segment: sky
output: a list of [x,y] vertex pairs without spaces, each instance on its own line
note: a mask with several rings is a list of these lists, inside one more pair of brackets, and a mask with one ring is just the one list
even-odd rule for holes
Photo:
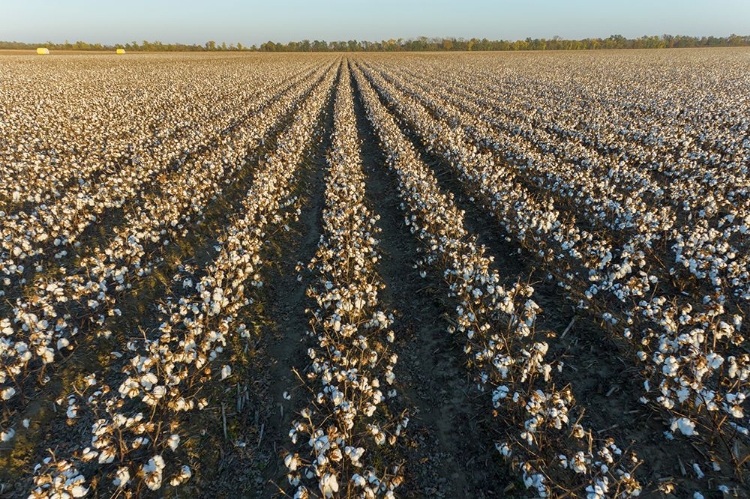
[[148,40],[169,43],[204,44],[207,40],[256,46],[266,41],[285,42],[305,39],[334,41],[355,39],[373,41],[424,36],[501,39],[550,38],[557,36],[573,39],[604,37],[617,34],[632,38],[648,35],[677,34],[695,36],[750,35],[750,0],[388,0],[201,0],[130,0],[117,2],[99,0],[0,0],[0,40],[28,42],[73,42],[78,40],[111,44]]

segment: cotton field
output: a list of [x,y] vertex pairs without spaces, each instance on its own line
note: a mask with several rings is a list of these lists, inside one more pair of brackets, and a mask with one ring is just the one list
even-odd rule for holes
[[175,54],[0,56],[0,497],[577,497],[586,499],[645,497],[750,497],[750,104],[750,52],[746,48],[661,51],[441,54]]

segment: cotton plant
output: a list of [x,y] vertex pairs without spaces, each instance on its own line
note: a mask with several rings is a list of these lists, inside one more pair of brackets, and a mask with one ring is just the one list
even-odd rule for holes
[[42,463],[36,465],[34,471],[35,475],[33,483],[33,489],[28,497],[32,499],[54,497],[67,497],[78,498],[86,496],[90,489],[85,478],[78,470],[72,462],[65,460],[58,460],[53,455],[44,459]]

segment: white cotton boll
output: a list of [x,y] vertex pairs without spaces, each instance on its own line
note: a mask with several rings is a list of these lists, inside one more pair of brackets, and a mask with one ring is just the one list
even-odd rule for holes
[[665,361],[663,366],[662,371],[665,376],[673,377],[677,374],[679,367],[679,363],[675,357],[669,356]]
[[570,461],[570,465],[573,470],[577,473],[584,473],[587,471],[586,460],[583,452],[579,451],[574,455],[572,460]]
[[221,379],[223,380],[230,376],[231,374],[231,367],[228,365],[224,365],[221,370]]
[[331,401],[333,402],[334,406],[339,406],[345,399],[344,394],[340,391],[336,389],[335,388],[333,392],[331,395]]
[[77,484],[69,490],[69,494],[70,493],[72,497],[77,498],[83,497],[88,493],[89,489],[82,486],[83,485]]
[[502,385],[498,387],[493,391],[493,397],[492,399],[494,408],[499,408],[501,404],[501,400],[506,398],[509,393],[509,387]]
[[706,357],[710,368],[714,370],[718,369],[724,362],[724,358],[714,352],[710,352]]
[[180,472],[180,474],[176,476],[170,481],[170,485],[175,486],[181,485],[192,477],[192,471],[188,465],[182,465]]
[[[287,475],[287,479],[290,485],[294,487],[298,486],[300,482],[300,475],[297,473],[290,473],[288,474]],[[300,495],[298,496],[299,492],[299,489],[297,494],[295,494],[295,499],[303,497],[305,496]],[[307,491],[306,490],[303,485],[302,487],[301,485],[300,490],[301,490]]]
[[152,395],[157,399],[161,399],[162,398],[166,395],[167,389],[164,385],[159,385],[154,387],[152,391]]
[[693,495],[693,499],[704,499],[704,497],[701,493],[696,491]]
[[357,488],[358,487],[362,488],[366,486],[367,482],[365,478],[360,475],[355,473],[352,477],[351,480],[354,484]]
[[0,391],[0,399],[4,400],[8,400],[14,396],[16,392],[16,391],[13,387],[9,387]]
[[698,479],[702,479],[705,476],[700,467],[698,464],[699,463],[693,463],[693,465],[692,466],[695,472]]
[[714,335],[717,340],[721,340],[723,338],[729,337],[733,334],[734,330],[730,325],[723,321],[721,321],[717,327],[717,329]]
[[743,320],[742,316],[738,315],[734,315],[733,318],[733,324],[738,333],[740,329],[742,324]]
[[16,432],[14,428],[4,431],[0,432],[0,441],[5,443],[6,442],[10,442],[15,436]]
[[730,379],[733,379],[737,376],[739,369],[738,365],[734,356],[730,356],[729,359],[730,365],[726,375],[728,375]]
[[319,483],[319,487],[321,492],[325,498],[330,498],[339,491],[339,487],[336,476],[330,473],[325,473],[321,478]]
[[743,408],[739,405],[735,405],[731,407],[731,412],[732,416],[739,419],[744,417],[744,413]]
[[286,467],[291,471],[296,471],[299,465],[300,465],[300,461],[297,455],[296,454],[294,455],[290,453],[285,457],[284,462]]
[[180,436],[177,434],[171,434],[169,438],[168,439],[168,444],[169,448],[173,451],[176,451],[179,445],[180,441]]
[[507,443],[496,443],[495,446],[499,453],[500,452],[506,458],[511,456],[512,452],[511,448],[510,447]]
[[98,456],[99,452],[91,449],[92,448],[86,447],[83,452],[81,459],[85,462],[88,462],[92,460]]
[[689,388],[687,387],[682,387],[676,391],[677,396],[680,403],[682,403],[689,398],[690,392]]
[[51,348],[47,347],[43,347],[37,352],[40,357],[41,357],[44,364],[49,364],[53,362],[54,362],[54,352]]
[[695,423],[689,419],[685,417],[673,420],[671,427],[672,431],[679,429],[682,434],[688,436],[696,435],[697,433],[695,430]]
[[98,460],[99,464],[108,464],[113,462],[115,457],[115,450],[111,447],[107,447],[101,451]]
[[143,387],[147,390],[150,390],[158,381],[158,377],[154,373],[148,372],[141,377],[140,382]]

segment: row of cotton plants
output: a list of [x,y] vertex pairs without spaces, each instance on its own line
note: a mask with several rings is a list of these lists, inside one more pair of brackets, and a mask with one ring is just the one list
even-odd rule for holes
[[[624,185],[617,184],[607,175],[601,175],[601,171],[609,171],[616,165],[612,158],[599,156],[597,152],[592,152],[570,141],[566,142],[551,139],[545,131],[537,128],[524,127],[498,113],[493,100],[477,91],[465,90],[454,85],[430,86],[424,80],[413,77],[401,78],[399,74],[399,81],[390,80],[400,89],[417,93],[429,91],[435,94],[437,101],[429,107],[441,110],[444,103],[474,118],[472,123],[460,122],[464,127],[479,126],[483,128],[481,132],[490,136],[493,144],[501,144],[505,147],[498,152],[513,157],[520,173],[538,188],[548,190],[559,199],[575,204],[574,211],[593,223],[607,227],[616,235],[637,227],[646,226],[657,235],[670,226],[670,219],[662,220],[657,209],[643,202],[645,187],[639,182],[629,182]],[[444,115],[447,119],[451,114],[445,111]],[[529,150],[528,143],[534,144]],[[478,141],[479,146],[485,145]]]
[[[82,56],[57,64],[36,60],[21,65],[15,58],[0,61],[7,78],[1,91],[0,108],[4,141],[0,153],[0,178],[12,178],[16,182],[0,184],[0,210],[10,215],[25,210],[27,205],[53,204],[56,199],[73,192],[87,196],[94,183],[124,167],[133,166],[132,161],[151,154],[154,149],[169,149],[171,143],[181,142],[177,147],[189,147],[211,128],[217,133],[237,119],[236,110],[257,97],[257,93],[270,78],[277,79],[273,65],[258,60],[258,71],[248,72],[239,64],[221,64],[204,58],[185,61],[148,58],[126,61],[115,61],[93,56]],[[202,75],[211,85],[196,85],[191,76]],[[294,65],[286,70],[309,71],[312,66]],[[238,80],[244,81],[245,87],[239,91],[234,84]],[[97,78],[89,77],[95,71]]]
[[315,345],[307,349],[311,365],[304,372],[305,385],[315,397],[299,414],[289,433],[294,448],[284,457],[289,482],[294,488],[296,497],[391,497],[403,479],[400,465],[383,456],[380,446],[392,446],[408,423],[408,416],[393,414],[386,406],[386,400],[396,396],[394,367],[399,357],[390,348],[395,334],[389,329],[394,317],[379,304],[378,292],[384,285],[375,268],[379,259],[377,218],[366,205],[362,170],[349,69],[342,65],[334,111],[334,128],[329,156],[323,215],[323,231],[316,254],[307,267],[316,274],[308,293],[318,306],[312,311],[310,336]]
[[[320,85],[316,86],[297,112],[292,122],[278,137],[275,150],[266,156],[233,222],[220,237],[217,246],[218,254],[206,269],[186,265],[175,275],[172,292],[159,307],[165,318],[163,323],[141,339],[129,342],[125,357],[123,371],[116,383],[92,373],[88,376],[80,394],[70,394],[68,405],[68,419],[80,418],[84,411],[90,411],[95,419],[90,431],[90,443],[84,443],[71,455],[50,457],[35,468],[34,487],[29,497],[62,497],[65,493],[80,498],[93,487],[95,476],[103,488],[141,493],[146,489],[159,490],[166,481],[172,486],[181,485],[193,475],[189,465],[178,463],[176,452],[186,435],[180,435],[180,414],[208,407],[211,402],[201,395],[204,384],[232,377],[231,365],[223,363],[225,348],[231,337],[245,335],[246,325],[239,324],[238,315],[252,300],[248,288],[262,286],[260,250],[267,238],[266,228],[281,224],[292,214],[296,214],[294,191],[300,164],[316,132],[322,109],[331,92],[336,72],[329,69]],[[86,466],[88,477],[78,471]]]
[[[617,158],[619,167],[662,186],[667,200],[686,207],[694,216],[705,217],[711,213],[699,214],[708,201],[728,205],[741,205],[746,208],[749,198],[747,168],[750,150],[747,134],[749,128],[746,73],[749,63],[738,53],[723,52],[720,58],[709,52],[684,52],[677,57],[597,57],[590,60],[564,61],[538,60],[524,68],[493,64],[474,66],[470,72],[460,65],[448,63],[428,64],[417,62],[411,66],[430,74],[430,78],[438,78],[481,93],[494,102],[493,111],[514,121],[516,129],[522,133],[546,131]],[[577,71],[572,75],[567,64],[571,64]]]
[[[577,291],[576,297],[581,297],[629,341],[629,349],[645,364],[647,375],[644,381],[644,401],[652,400],[671,413],[672,429],[691,436],[703,431],[695,428],[696,423],[705,428],[708,440],[721,434],[728,444],[720,461],[729,461],[736,466],[742,462],[742,452],[737,452],[735,442],[747,435],[746,416],[743,409],[748,393],[750,370],[747,354],[742,352],[742,316],[724,309],[725,296],[690,297],[670,297],[653,292],[660,279],[640,269],[651,269],[643,252],[633,251],[633,243],[616,252],[605,236],[586,232],[559,216],[549,199],[540,199],[528,191],[502,158],[494,157],[493,152],[476,149],[471,133],[483,130],[479,125],[466,130],[459,125],[464,122],[474,123],[469,113],[453,116],[453,122],[435,118],[414,100],[428,101],[414,93],[411,99],[383,80],[370,73],[377,82],[382,93],[405,117],[424,142],[451,163],[467,187],[481,203],[495,215],[502,226],[533,253],[538,255],[566,288]],[[612,262],[612,253],[619,253],[619,260]],[[625,306],[612,308],[619,301]],[[654,395],[651,391],[652,386],[659,391]]]
[[[146,199],[141,210],[133,209],[133,215],[103,248],[85,248],[89,256],[82,258],[70,273],[64,272],[57,278],[38,279],[29,297],[17,298],[10,317],[1,318],[3,339],[0,343],[0,391],[4,410],[9,412],[24,406],[25,402],[16,400],[16,395],[38,380],[38,374],[69,354],[76,346],[79,334],[109,336],[106,326],[107,318],[122,314],[119,303],[134,292],[132,287],[138,280],[148,278],[155,268],[164,264],[161,250],[174,241],[187,235],[189,230],[202,222],[204,211],[211,200],[221,195],[225,184],[235,178],[246,167],[246,158],[321,82],[324,77],[322,68],[307,80],[300,83],[227,135],[222,146],[204,157],[200,165],[188,171],[175,172],[163,188],[165,196]],[[12,427],[1,429],[8,438],[16,430]]]
[[[635,173],[621,178],[611,175],[623,161],[588,150],[573,140],[557,140],[540,127],[521,126],[517,123],[503,118],[498,109],[507,109],[506,103],[491,103],[491,98],[484,89],[470,92],[455,84],[449,85],[450,92],[443,92],[431,76],[428,81],[424,75],[412,93],[425,100],[425,93],[438,93],[438,103],[429,107],[447,117],[446,106],[455,105],[463,115],[462,126],[472,129],[477,145],[494,149],[512,163],[522,177],[536,188],[548,191],[588,226],[605,231],[611,240],[621,246],[632,246],[634,250],[658,254],[651,263],[662,267],[660,278],[693,293],[731,292],[742,301],[750,301],[750,258],[744,236],[750,229],[750,214],[745,208],[725,199],[721,209],[732,207],[731,212],[722,218],[714,217],[719,208],[701,210],[695,218],[676,224],[685,199],[671,207],[666,202],[665,186]],[[667,254],[661,256],[659,248],[665,248]],[[627,182],[612,182],[613,177]],[[721,195],[722,189],[716,189],[716,196]]]
[[525,485],[542,497],[569,491],[589,497],[624,497],[638,495],[641,489],[632,472],[639,462],[635,456],[619,448],[611,438],[592,442],[593,434],[578,423],[574,416],[573,397],[570,388],[557,389],[553,380],[555,367],[544,358],[549,346],[535,330],[534,325],[539,308],[532,299],[534,288],[518,283],[508,290],[501,286],[498,273],[490,269],[491,261],[463,227],[463,215],[446,195],[440,192],[434,177],[420,160],[361,72],[355,71],[359,89],[370,119],[386,152],[388,165],[399,178],[398,190],[412,231],[423,243],[424,253],[419,262],[425,268],[441,272],[450,287],[450,296],[456,304],[451,331],[463,333],[466,339],[465,349],[480,389],[493,391],[488,400],[501,416],[503,438],[497,444],[498,451],[522,474]]
[[[720,316],[713,323],[722,330],[717,333],[719,339],[727,335],[729,322],[733,324],[738,333],[741,326],[741,317],[737,317],[737,311],[745,309],[742,304],[731,303],[722,292],[729,286],[727,282],[739,280],[746,288],[748,284],[746,277],[748,273],[745,262],[749,256],[740,247],[732,247],[722,242],[722,236],[712,239],[715,252],[725,253],[725,258],[736,259],[730,267],[735,270],[743,270],[744,276],[726,276],[722,279],[716,272],[710,273],[708,280],[705,272],[700,275],[693,274],[710,282],[714,287],[713,294],[701,295],[699,289],[688,287],[693,293],[686,298],[681,298],[680,306],[676,306],[671,310],[684,309],[691,309],[698,304],[703,306],[702,312],[706,311],[712,316]],[[628,253],[640,253],[645,260],[645,253],[652,253],[651,242],[660,238],[659,230],[644,224],[639,224],[639,230],[623,243],[622,248],[618,248],[612,243],[613,248],[612,253],[616,256],[624,254],[627,258]],[[621,299],[631,293],[627,285],[620,287],[616,281],[628,282],[633,280],[631,274],[638,268],[646,264],[635,266],[630,261],[628,267],[616,269],[615,278],[611,283],[606,279],[599,281],[596,285],[598,289],[607,288],[616,291],[616,297]],[[649,275],[648,279],[655,283],[654,278],[660,281],[667,281],[675,272],[673,268],[667,270],[658,258],[648,258]],[[482,130],[482,125],[477,125],[475,121],[471,122],[480,111],[479,109],[472,109],[461,115],[462,124],[468,120],[471,124],[467,126],[472,130],[473,138],[478,142],[487,141],[486,136],[478,136],[477,130],[486,131],[486,127]],[[553,163],[545,163],[540,170],[546,171],[546,179],[554,178],[556,170],[566,169],[567,165],[561,167]],[[724,238],[731,237],[732,233],[743,230],[744,225],[735,225],[733,229],[728,229],[724,233]],[[639,299],[637,304],[633,305],[636,309],[631,311],[631,315],[638,317],[639,307],[645,306]],[[698,239],[707,242],[707,238],[701,233],[692,232],[692,239]],[[727,261],[719,259],[714,261],[721,268],[727,268]],[[491,142],[494,149],[502,147],[497,140],[494,136]],[[680,274],[681,282],[690,281],[690,275]],[[681,237],[680,233],[675,230],[672,239],[679,241]],[[534,159],[524,158],[521,164],[532,164]],[[734,344],[742,343],[742,337],[734,337]],[[518,160],[518,156],[506,155],[505,160],[513,159]],[[686,263],[684,259],[680,259],[679,250],[676,263]],[[661,226],[662,231],[667,230],[668,222]],[[596,221],[588,218],[587,222],[596,225]],[[597,289],[591,288],[590,292],[596,294]],[[446,108],[445,103],[441,103],[443,112]],[[726,219],[731,219],[733,215],[727,215]],[[579,193],[578,197],[588,199]],[[619,227],[609,227],[615,231]],[[723,219],[719,225],[728,221]],[[694,269],[692,262],[689,268]],[[642,292],[634,295],[641,296]],[[698,322],[705,322],[699,318]],[[423,98],[419,93],[411,95],[418,95]],[[429,87],[424,86],[423,91]],[[731,353],[733,349],[727,349]],[[600,265],[599,270],[603,270]]]
[[[652,151],[648,164],[631,159],[635,145],[620,144],[617,148],[592,146],[586,135],[571,125],[573,132],[563,134],[565,121],[556,114],[559,103],[535,96],[536,112],[518,112],[518,95],[511,103],[493,93],[491,82],[484,80],[481,86],[471,86],[468,80],[434,71],[421,76],[421,86],[429,92],[439,91],[440,85],[435,85],[436,78],[452,78],[446,82],[450,95],[442,94],[474,117],[479,117],[495,128],[501,136],[494,144],[517,144],[503,152],[541,188],[549,190],[575,204],[573,211],[587,215],[587,221],[607,227],[613,239],[622,239],[623,230],[637,233],[634,238],[649,251],[659,250],[651,244],[662,239],[670,254],[657,257],[665,259],[665,273],[678,287],[704,284],[693,292],[730,291],[742,301],[750,301],[750,254],[747,250],[747,234],[750,229],[750,179],[747,168],[750,145],[738,142],[749,125],[739,112],[731,123],[721,122],[721,126],[735,129],[734,144],[723,144],[720,163],[703,164],[693,158],[712,153],[701,150],[717,141],[693,141],[682,134],[678,144],[672,144],[669,151],[662,150]],[[707,120],[698,128],[691,124],[690,130],[705,135],[723,130]],[[631,112],[627,120],[631,127],[638,124]],[[596,113],[585,122],[599,119],[599,107]],[[575,122],[581,124],[581,113],[575,115]],[[615,104],[623,107],[624,98]]]
[[[721,176],[713,172],[716,167],[702,169],[701,177],[710,179],[706,189],[683,190],[681,196],[669,191],[673,185],[683,185],[681,180],[661,182],[622,160],[621,156],[602,154],[595,148],[584,147],[579,141],[549,133],[539,124],[521,124],[504,116],[500,111],[508,109],[507,102],[500,102],[482,87],[468,90],[458,82],[447,82],[448,92],[441,92],[433,77],[426,80],[424,74],[417,85],[423,92],[439,92],[440,99],[449,101],[471,117],[492,126],[499,136],[493,138],[489,145],[506,144],[502,151],[535,187],[550,191],[574,212],[598,230],[606,230],[611,239],[621,245],[631,244],[640,250],[658,253],[651,263],[662,267],[663,278],[694,294],[731,291],[741,301],[750,301],[750,256],[745,235],[750,231],[750,214],[748,203],[742,200],[750,197],[750,176],[735,178],[730,167],[721,165]],[[677,171],[684,170],[686,165],[676,162],[668,166]],[[658,172],[661,177],[674,177],[663,169]],[[628,171],[625,175],[616,174],[617,170]]]
[[[207,162],[213,161],[238,126],[246,129],[247,121],[276,100],[286,91],[308,78],[313,70],[308,68],[284,86],[287,67],[280,67],[257,80],[255,75],[251,76],[247,90],[238,93],[240,98],[228,98],[213,107],[215,95],[202,95],[202,100],[186,100],[181,104],[163,105],[164,109],[152,111],[155,116],[162,116],[173,107],[190,126],[183,133],[169,133],[171,122],[143,124],[132,122],[131,127],[144,137],[134,144],[128,143],[128,159],[110,164],[98,178],[83,179],[63,191],[48,203],[37,203],[26,209],[7,214],[0,225],[0,276],[4,284],[3,294],[12,299],[20,295],[26,282],[36,273],[49,272],[65,261],[64,257],[78,253],[80,247],[86,245],[86,230],[105,221],[108,215],[122,209],[128,216],[150,198],[171,195],[162,188],[174,179],[191,175],[194,168],[199,168]],[[89,146],[79,145],[81,156],[91,149],[98,150],[106,147],[107,140],[94,132],[108,128],[101,126],[95,130],[69,130],[61,127],[56,134],[78,137]],[[78,166],[62,162],[51,166],[72,176]],[[221,74],[214,75],[216,91],[221,92],[227,84]],[[85,156],[93,161],[103,161],[92,153]],[[16,185],[23,184],[20,178],[10,175]],[[170,89],[154,85],[159,91],[170,93]],[[105,82],[100,82],[99,93],[106,90]],[[59,112],[59,104],[51,109]]]

